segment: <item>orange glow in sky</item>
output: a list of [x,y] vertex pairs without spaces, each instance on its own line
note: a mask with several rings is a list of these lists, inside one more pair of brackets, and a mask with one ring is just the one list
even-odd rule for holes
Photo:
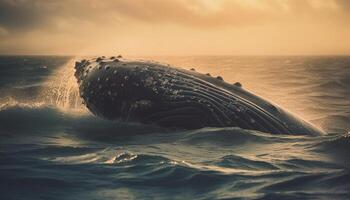
[[296,55],[350,54],[350,1],[344,0],[178,0],[64,0],[57,1],[37,0],[2,0],[0,4],[0,54],[99,54],[156,55]]

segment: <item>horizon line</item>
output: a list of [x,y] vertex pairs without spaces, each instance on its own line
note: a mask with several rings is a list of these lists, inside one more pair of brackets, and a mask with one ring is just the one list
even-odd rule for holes
[[[203,57],[207,56],[214,57],[227,57],[231,56],[242,57],[251,57],[249,56],[256,57],[281,57],[285,56],[296,57],[300,56],[311,57],[317,57],[340,56],[338,57],[350,56],[350,54],[195,54],[191,55],[187,54],[188,55],[182,54],[130,54],[124,54],[127,57],[150,57],[154,56],[161,57]],[[122,55],[124,58],[123,54],[2,54],[0,52],[0,56],[59,56],[63,57],[84,56],[111,56]]]

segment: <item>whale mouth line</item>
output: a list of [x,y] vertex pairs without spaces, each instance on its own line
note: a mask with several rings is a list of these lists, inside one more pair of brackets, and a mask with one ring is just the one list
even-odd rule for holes
[[225,82],[222,77],[212,77],[206,74],[201,74],[194,70],[186,70],[178,68],[174,68],[155,62],[139,60],[128,60],[123,58],[109,57],[111,58],[100,57],[76,62],[75,75],[78,81],[80,94],[87,108],[95,115],[109,119],[120,119],[126,121],[134,121],[144,123],[153,123],[161,126],[191,129],[210,126],[217,127],[234,126],[242,128],[256,130],[278,134],[300,134],[317,135],[323,133],[311,125],[299,119],[275,105],[243,89],[240,83],[230,84]]

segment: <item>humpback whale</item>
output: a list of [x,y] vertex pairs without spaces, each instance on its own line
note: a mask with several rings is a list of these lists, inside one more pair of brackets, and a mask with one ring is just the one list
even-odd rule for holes
[[312,135],[319,135],[323,132],[312,125],[284,110],[278,106],[242,88],[241,83],[230,84],[224,81],[222,77],[213,77],[209,74],[200,74],[193,69],[187,70],[156,62],[140,60],[131,60],[118,57],[100,57],[82,60],[75,63],[75,74],[79,87],[79,91],[85,105],[94,115],[111,120],[119,120],[153,124],[165,127],[192,129],[207,127],[236,127],[270,133],[277,134]]

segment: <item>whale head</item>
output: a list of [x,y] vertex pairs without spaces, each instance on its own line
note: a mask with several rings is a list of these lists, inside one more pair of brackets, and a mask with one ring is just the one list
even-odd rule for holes
[[153,63],[148,64],[140,61],[132,61],[124,59],[119,56],[118,57],[104,58],[100,57],[76,62],[75,69],[75,74],[79,87],[80,95],[84,101],[89,110],[96,115],[109,119],[120,119],[129,120],[137,118],[141,118],[150,113],[156,112],[154,111],[159,108],[162,101],[164,91],[157,86],[161,86],[159,74],[155,71],[149,69]]

